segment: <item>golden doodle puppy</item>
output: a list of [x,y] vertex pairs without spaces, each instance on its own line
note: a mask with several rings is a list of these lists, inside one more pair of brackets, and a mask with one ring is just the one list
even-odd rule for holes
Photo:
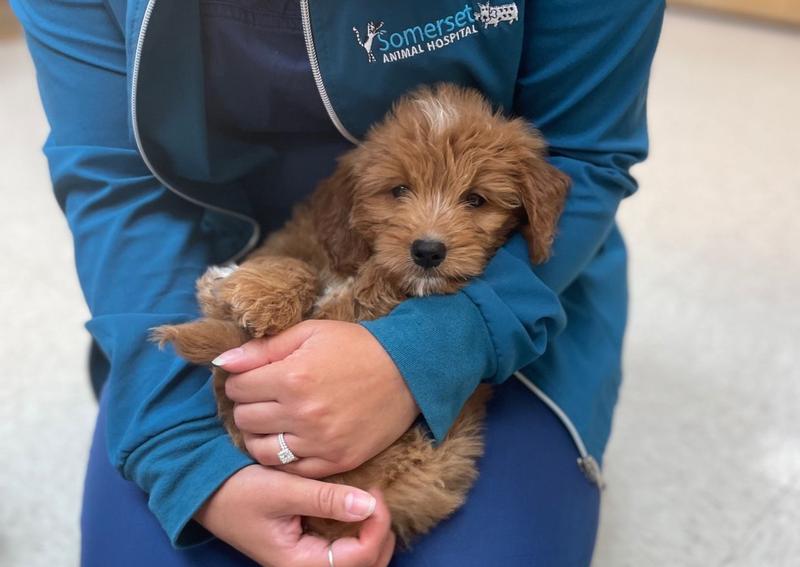
[[[444,84],[417,90],[399,100],[385,119],[370,130],[363,143],[342,156],[334,174],[322,182],[310,199],[297,207],[290,221],[271,236],[238,267],[212,268],[198,281],[198,296],[205,318],[185,324],[159,327],[153,337],[161,343],[171,342],[182,357],[194,363],[206,364],[223,351],[239,346],[253,337],[271,336],[307,318],[357,321],[382,317],[406,298],[456,292],[480,272],[513,230],[520,229],[528,241],[531,260],[536,264],[547,259],[570,180],[545,161],[547,147],[538,132],[522,119],[510,119],[493,110],[477,91]],[[357,487],[381,489],[392,515],[393,528],[402,544],[426,532],[460,506],[477,476],[476,462],[483,452],[482,427],[489,387],[481,387],[467,403],[445,441],[436,447],[423,427],[416,424],[389,448],[354,470],[328,479]],[[234,423],[232,403],[224,395],[225,371],[213,369],[220,418],[239,448],[245,447]],[[355,532],[359,526],[307,517],[306,529],[332,538]]]

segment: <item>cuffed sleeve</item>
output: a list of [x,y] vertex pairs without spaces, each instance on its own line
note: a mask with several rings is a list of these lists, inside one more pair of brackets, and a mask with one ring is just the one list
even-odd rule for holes
[[362,323],[378,340],[391,357],[406,381],[434,437],[440,441],[445,437],[459,410],[469,395],[477,386],[481,377],[493,373],[496,363],[489,330],[479,309],[465,293],[459,293],[452,296],[436,296],[405,301],[392,312],[391,316]]
[[[482,276],[476,279],[461,292],[452,295],[417,298],[405,301],[386,317],[362,323],[378,340],[391,356],[406,381],[430,429],[437,441],[443,440],[466,400],[482,380],[491,383],[501,382],[516,370],[530,363],[544,352],[549,337],[558,333],[565,323],[565,316],[555,293],[538,278],[530,274],[526,242],[517,234],[493,259]],[[524,253],[524,259],[518,258],[513,252]],[[522,270],[530,277],[519,278]]]

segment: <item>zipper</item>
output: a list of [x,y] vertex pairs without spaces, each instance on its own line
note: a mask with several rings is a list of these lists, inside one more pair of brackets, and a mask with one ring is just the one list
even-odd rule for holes
[[602,476],[602,472],[598,463],[594,457],[589,454],[579,432],[573,423],[563,410],[545,393],[521,372],[518,371],[513,374],[518,380],[532,392],[553,412],[566,428],[574,443],[579,453],[577,464],[580,469],[587,478],[601,489],[605,488],[605,483]]
[[260,237],[260,228],[257,222],[249,216],[230,210],[205,203],[182,192],[170,184],[164,177],[159,174],[146,154],[144,150],[139,131],[137,109],[137,97],[139,73],[144,42],[151,17],[156,4],[158,0],[149,0],[143,16],[136,47],[133,68],[131,102],[131,114],[133,133],[138,150],[146,166],[156,179],[169,190],[184,199],[201,207],[233,217],[237,219],[246,221],[252,228],[251,236],[243,247],[231,257],[222,263],[225,264],[237,261],[254,248]]
[[342,136],[355,145],[359,144],[358,139],[349,132],[340,120],[333,107],[323,81],[316,52],[312,31],[309,7],[309,0],[301,0],[300,4],[302,21],[303,32],[309,60],[313,77],[322,102],[327,113],[331,121]]

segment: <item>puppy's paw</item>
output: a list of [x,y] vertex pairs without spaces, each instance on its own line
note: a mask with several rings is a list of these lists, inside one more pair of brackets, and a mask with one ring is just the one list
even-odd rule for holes
[[221,300],[219,296],[219,288],[225,280],[239,269],[239,266],[235,264],[230,264],[225,266],[215,266],[209,267],[203,275],[196,281],[197,296],[200,306],[204,314],[208,317],[219,319],[225,319],[230,317],[230,310],[228,304]]
[[211,319],[201,319],[176,325],[163,325],[150,330],[150,340],[163,348],[166,344],[170,343],[178,354],[184,359],[195,364],[207,364],[223,352],[242,345],[249,338],[245,331],[239,328],[233,322]]
[[301,321],[312,305],[316,289],[316,279],[314,273],[301,261],[290,259],[265,259],[258,263],[246,264],[219,282],[215,290],[217,301],[227,307],[228,317],[250,333],[254,337],[259,337],[276,334]]

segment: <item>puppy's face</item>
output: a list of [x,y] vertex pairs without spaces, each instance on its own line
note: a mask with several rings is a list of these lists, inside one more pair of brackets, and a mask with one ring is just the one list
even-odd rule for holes
[[350,168],[353,198],[349,221],[352,228],[368,243],[374,263],[407,294],[416,296],[457,291],[468,279],[480,275],[489,259],[514,228],[524,225],[532,259],[538,262],[546,258],[569,183],[565,176],[544,162],[545,146],[539,135],[524,121],[507,119],[493,112],[478,93],[446,85],[420,91],[400,101],[386,120],[371,130],[365,142],[345,159],[343,165]]

